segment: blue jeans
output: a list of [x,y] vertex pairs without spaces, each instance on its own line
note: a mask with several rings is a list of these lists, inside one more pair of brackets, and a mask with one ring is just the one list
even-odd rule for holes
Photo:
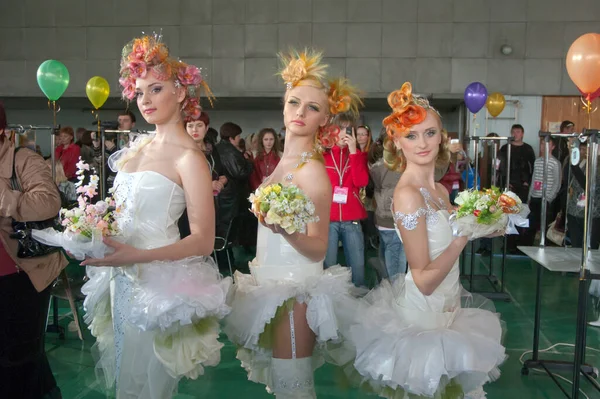
[[395,230],[379,230],[380,239],[379,256],[386,268],[388,275],[388,279],[393,280],[394,277],[400,273],[406,273],[406,266],[407,262],[402,243]]
[[326,256],[324,262],[324,267],[327,268],[337,264],[338,246],[339,241],[341,240],[346,261],[352,270],[352,280],[355,285],[359,287],[365,284],[364,278],[365,270],[364,237],[360,222],[346,221],[348,222],[331,222],[329,227],[328,246]]

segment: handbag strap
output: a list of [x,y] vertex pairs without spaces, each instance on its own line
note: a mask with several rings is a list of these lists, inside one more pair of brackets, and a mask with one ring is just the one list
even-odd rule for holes
[[22,147],[18,147],[14,149],[13,158],[13,163],[11,179],[10,178],[11,186],[12,190],[22,192],[22,189],[18,181],[16,171],[16,154],[21,148]]

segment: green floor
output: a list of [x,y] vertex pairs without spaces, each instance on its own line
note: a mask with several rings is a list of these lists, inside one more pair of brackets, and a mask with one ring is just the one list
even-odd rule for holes
[[[535,267],[526,257],[514,256],[507,259],[506,290],[510,294],[511,302],[496,302],[496,306],[507,326],[505,344],[509,357],[501,368],[502,374],[499,380],[486,386],[489,399],[536,399],[564,397],[548,376],[537,372],[531,372],[529,376],[522,376],[519,358],[526,351],[531,350],[535,293]],[[86,330],[85,342],[78,341],[76,333],[69,331],[65,340],[61,340],[54,334],[47,334],[46,347],[52,368],[65,399],[96,398],[106,398],[95,381],[94,364],[90,354],[90,348],[94,341]],[[574,344],[575,339],[576,298],[577,280],[575,276],[564,276],[559,273],[545,273],[543,283],[543,304],[540,343],[542,349],[558,343]],[[195,381],[182,380],[177,398],[234,398],[238,397],[265,398],[270,397],[260,385],[249,382],[235,357],[234,347],[223,337],[224,346],[220,365],[215,368],[209,368],[204,376]],[[324,366],[315,373],[318,398],[362,398],[373,397],[358,391],[342,388],[332,367]],[[564,345],[542,355],[548,359],[572,359],[572,348]],[[600,329],[589,327],[587,347],[600,349]],[[600,363],[598,352],[590,349],[587,353],[587,362],[598,367]],[[582,382],[582,389],[589,398],[600,398],[600,393],[593,390],[587,382]],[[489,258],[476,257],[477,272],[484,272]],[[474,290],[489,290],[490,286],[484,279],[475,284]],[[60,317],[60,323],[66,327],[73,318],[68,314]],[[496,256],[493,263],[499,267],[502,257]],[[374,280],[374,271],[367,271],[370,279]],[[590,309],[589,318],[596,318],[596,314]],[[244,256],[237,255],[241,264],[245,261]],[[571,386],[563,380],[566,389],[570,392]],[[68,305],[61,303],[62,314]],[[571,380],[571,375],[564,374],[565,378]]]

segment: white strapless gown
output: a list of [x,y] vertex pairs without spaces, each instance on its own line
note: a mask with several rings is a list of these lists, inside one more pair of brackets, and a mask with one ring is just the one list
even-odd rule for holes
[[[404,398],[405,392],[422,397],[461,397],[465,393],[477,390],[484,384],[499,377],[500,373],[498,366],[506,359],[505,350],[501,343],[503,331],[499,317],[490,301],[480,296],[474,296],[463,289],[460,283],[458,260],[439,287],[429,296],[423,295],[416,285],[410,271],[405,276],[390,284],[387,280],[365,297],[357,313],[356,323],[349,329],[349,337],[357,352],[354,367],[360,375],[357,382],[366,383],[381,396],[391,398]],[[430,258],[435,259],[447,248],[454,238],[448,221],[449,213],[444,210],[435,212],[430,207],[427,219],[428,242]]]
[[272,319],[292,300],[307,304],[306,318],[309,326],[316,336],[316,346],[312,357],[313,371],[326,361],[342,366],[353,359],[353,351],[345,349],[340,331],[350,322],[352,298],[350,294],[354,289],[351,279],[351,270],[337,265],[323,270],[323,262],[313,262],[296,251],[280,234],[276,234],[266,227],[258,225],[257,256],[250,264],[251,275],[235,272],[235,294],[231,304],[232,312],[225,318],[224,331],[232,342],[238,346],[237,356],[248,373],[249,380],[272,387],[270,368],[272,355],[267,330]]
[[[99,356],[96,368],[101,379],[109,389],[116,384],[117,398],[162,399],[172,397],[180,377],[196,378],[203,373],[203,367],[216,365],[220,362],[219,320],[229,313],[226,297],[231,284],[231,278],[223,279],[212,259],[208,257],[196,257],[170,262],[156,262],[118,267],[87,267],[89,281],[84,285],[86,321],[97,340],[95,347]],[[154,249],[172,244],[180,239],[177,223],[186,206],[183,188],[159,173],[145,171],[134,173],[119,172],[114,182],[118,224],[123,234],[121,241],[140,249]]]

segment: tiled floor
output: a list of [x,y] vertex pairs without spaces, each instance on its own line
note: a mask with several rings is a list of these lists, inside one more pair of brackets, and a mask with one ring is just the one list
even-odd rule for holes
[[[546,374],[532,372],[527,376],[521,376],[520,355],[531,349],[535,290],[535,267],[526,257],[509,257],[507,264],[506,283],[512,302],[496,302],[496,306],[507,326],[505,342],[509,357],[501,369],[502,375],[499,380],[486,386],[489,399],[543,399],[564,397]],[[95,381],[94,364],[90,354],[93,338],[86,332],[85,342],[79,341],[75,333],[69,331],[65,340],[61,342],[55,334],[49,334],[47,340],[47,350],[53,370],[65,399],[96,398],[106,398]],[[543,283],[544,288],[541,339],[540,346],[545,348],[558,343],[574,344],[575,330],[577,277],[545,273]],[[222,361],[218,367],[207,369],[206,375],[195,381],[182,381],[177,398],[234,398],[239,397],[262,398],[273,397],[266,393],[262,386],[249,382],[235,357],[234,347],[222,336],[225,346],[222,352]],[[324,366],[316,372],[317,393],[319,398],[363,398],[372,397],[358,391],[344,388],[332,367]],[[556,359],[571,359],[573,348],[562,346],[545,354],[545,358]],[[600,349],[600,329],[589,327],[587,347]],[[597,351],[587,350],[587,362],[600,367],[600,357]],[[589,398],[600,398],[600,394],[592,389],[586,382],[582,382],[582,388]],[[70,322],[67,316],[60,321],[65,326]],[[495,256],[494,264],[499,265],[502,258]],[[484,289],[484,281],[480,281],[477,288]],[[590,309],[589,318],[598,317]],[[485,268],[478,255],[479,268]],[[566,389],[570,392],[570,386],[565,382]],[[571,375],[565,374],[565,378],[570,379]]]

